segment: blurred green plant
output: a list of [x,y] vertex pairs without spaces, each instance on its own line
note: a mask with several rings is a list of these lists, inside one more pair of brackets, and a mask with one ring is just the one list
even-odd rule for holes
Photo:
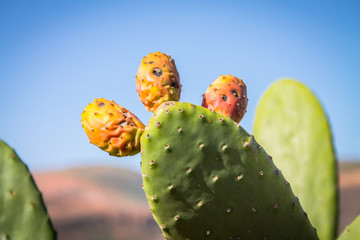
[[34,239],[39,240],[52,240],[57,238],[56,232],[49,217],[40,192],[37,187],[26,165],[21,160],[13,149],[4,142],[0,140],[0,198],[0,239],[8,240],[12,239],[17,240],[30,240]]
[[320,239],[335,239],[338,219],[338,205],[337,162],[333,145],[333,141],[330,127],[325,113],[321,105],[315,96],[306,86],[299,82],[291,79],[283,79],[272,84],[262,97],[257,108],[256,113],[254,127],[254,135],[257,140],[273,158],[275,163],[282,171],[285,177],[291,184],[293,191],[299,198],[304,209],[308,214],[313,225],[317,228]]

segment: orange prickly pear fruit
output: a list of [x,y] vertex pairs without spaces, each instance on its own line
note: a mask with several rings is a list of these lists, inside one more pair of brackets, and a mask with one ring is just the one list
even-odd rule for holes
[[170,56],[159,52],[151,53],[147,56],[143,58],[138,70],[136,77],[136,89],[138,93],[140,99],[143,103],[148,111],[154,112],[161,103],[168,101],[177,101],[180,99],[181,87],[179,74],[176,67],[175,62]]
[[109,101],[105,99],[101,98],[95,100],[87,106],[81,115],[82,119],[81,118],[82,125],[91,143],[95,145],[113,156],[119,156],[117,157],[136,155],[140,150],[140,139],[145,127],[141,121],[133,114],[113,101]]
[[208,88],[203,96],[202,106],[209,109],[220,113],[224,115],[228,116],[236,122],[240,122],[244,115],[245,115],[248,101],[247,94],[246,86],[242,80],[234,76],[230,75],[222,75],[214,81]]

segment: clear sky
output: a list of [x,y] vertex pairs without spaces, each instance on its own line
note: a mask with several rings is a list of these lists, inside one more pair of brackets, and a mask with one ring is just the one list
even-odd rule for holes
[[262,94],[272,82],[284,77],[292,77],[306,84],[318,97],[325,108],[333,130],[336,150],[339,158],[360,159],[360,106],[360,5],[358,1],[314,1],[310,0],[296,1],[268,1],[264,0],[232,1],[45,1],[13,1],[1,0],[0,8],[0,138],[12,146],[33,171],[54,170],[77,166],[102,164],[126,167],[139,171],[140,156],[121,158],[110,157],[104,152],[89,143],[80,122],[80,115],[86,105],[99,97],[114,100],[134,113],[146,124],[151,116],[139,101],[135,86],[135,76],[142,57],[151,52],[160,51],[170,55],[175,59],[183,86],[181,100],[201,105],[201,96],[212,81],[222,74],[231,74],[243,79],[248,87],[249,106],[248,111],[241,124],[247,131],[252,132],[255,109]]

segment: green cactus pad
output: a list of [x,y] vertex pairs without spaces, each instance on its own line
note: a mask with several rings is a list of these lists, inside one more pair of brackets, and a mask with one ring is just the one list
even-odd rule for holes
[[51,240],[56,239],[56,233],[48,216],[40,193],[36,186],[32,177],[28,170],[27,166],[22,162],[13,149],[8,146],[7,144],[0,140],[0,225],[0,239],[7,240]]
[[282,170],[285,178],[291,182],[293,191],[301,200],[302,205],[305,211],[308,212],[310,220],[317,229],[320,239],[335,239],[337,226],[338,208],[337,165],[333,145],[331,132],[327,118],[322,107],[317,99],[314,95],[307,87],[300,83],[291,79],[287,79],[276,82],[266,91],[259,104],[256,113],[254,128],[254,135],[257,140],[267,151],[274,159],[275,164]]
[[301,206],[298,199],[293,194],[289,183],[284,178],[280,170],[274,165],[272,160],[250,134],[228,117],[193,104],[168,102],[161,105],[152,117],[141,138],[143,186],[155,219],[162,230],[166,239],[171,240],[199,240],[276,239],[318,239],[316,231],[312,226]]
[[338,240],[355,240],[360,239],[360,214],[350,225],[346,227],[342,234],[339,236]]

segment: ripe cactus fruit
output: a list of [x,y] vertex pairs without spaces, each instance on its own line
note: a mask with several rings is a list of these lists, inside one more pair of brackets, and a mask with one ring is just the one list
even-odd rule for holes
[[222,114],[188,103],[169,102],[161,104],[152,117],[141,138],[143,186],[155,219],[162,230],[167,240],[205,239],[318,239],[316,231],[312,226],[301,206],[298,199],[294,195],[289,184],[262,147],[244,129],[229,118],[225,118]]
[[48,240],[52,240],[56,239],[56,233],[49,217],[41,195],[27,167],[20,159],[14,150],[11,148],[4,142],[0,140],[0,190],[1,194],[0,199],[0,239],[27,239]]
[[140,150],[140,137],[143,132],[145,127],[139,119],[133,114],[113,101],[109,101],[105,99],[101,98],[95,100],[87,106],[81,115],[82,119],[81,118],[82,125],[91,143],[95,145],[113,156],[119,156],[117,157],[136,155]]
[[202,106],[211,110],[222,113],[224,115],[228,116],[236,122],[240,122],[244,115],[245,115],[248,101],[247,94],[246,86],[242,80],[238,78],[231,75],[222,75],[213,82],[206,91],[203,97]]
[[320,103],[311,91],[304,85],[296,81],[289,79],[285,79],[275,83],[266,91],[259,104],[256,113],[254,128],[254,134],[259,143],[265,148],[269,154],[273,156],[275,162],[283,172],[284,176],[291,182],[294,193],[301,199],[303,208],[309,213],[309,218],[318,231],[320,239],[335,239],[336,235],[338,216],[338,196],[337,173],[337,163],[333,145],[332,136],[328,121],[325,113]]
[[176,67],[175,62],[170,56],[159,52],[151,53],[147,56],[143,58],[138,70],[136,77],[136,89],[138,93],[140,99],[143,103],[148,111],[154,112],[161,103],[168,101],[177,101],[180,99],[181,87],[179,74]]

